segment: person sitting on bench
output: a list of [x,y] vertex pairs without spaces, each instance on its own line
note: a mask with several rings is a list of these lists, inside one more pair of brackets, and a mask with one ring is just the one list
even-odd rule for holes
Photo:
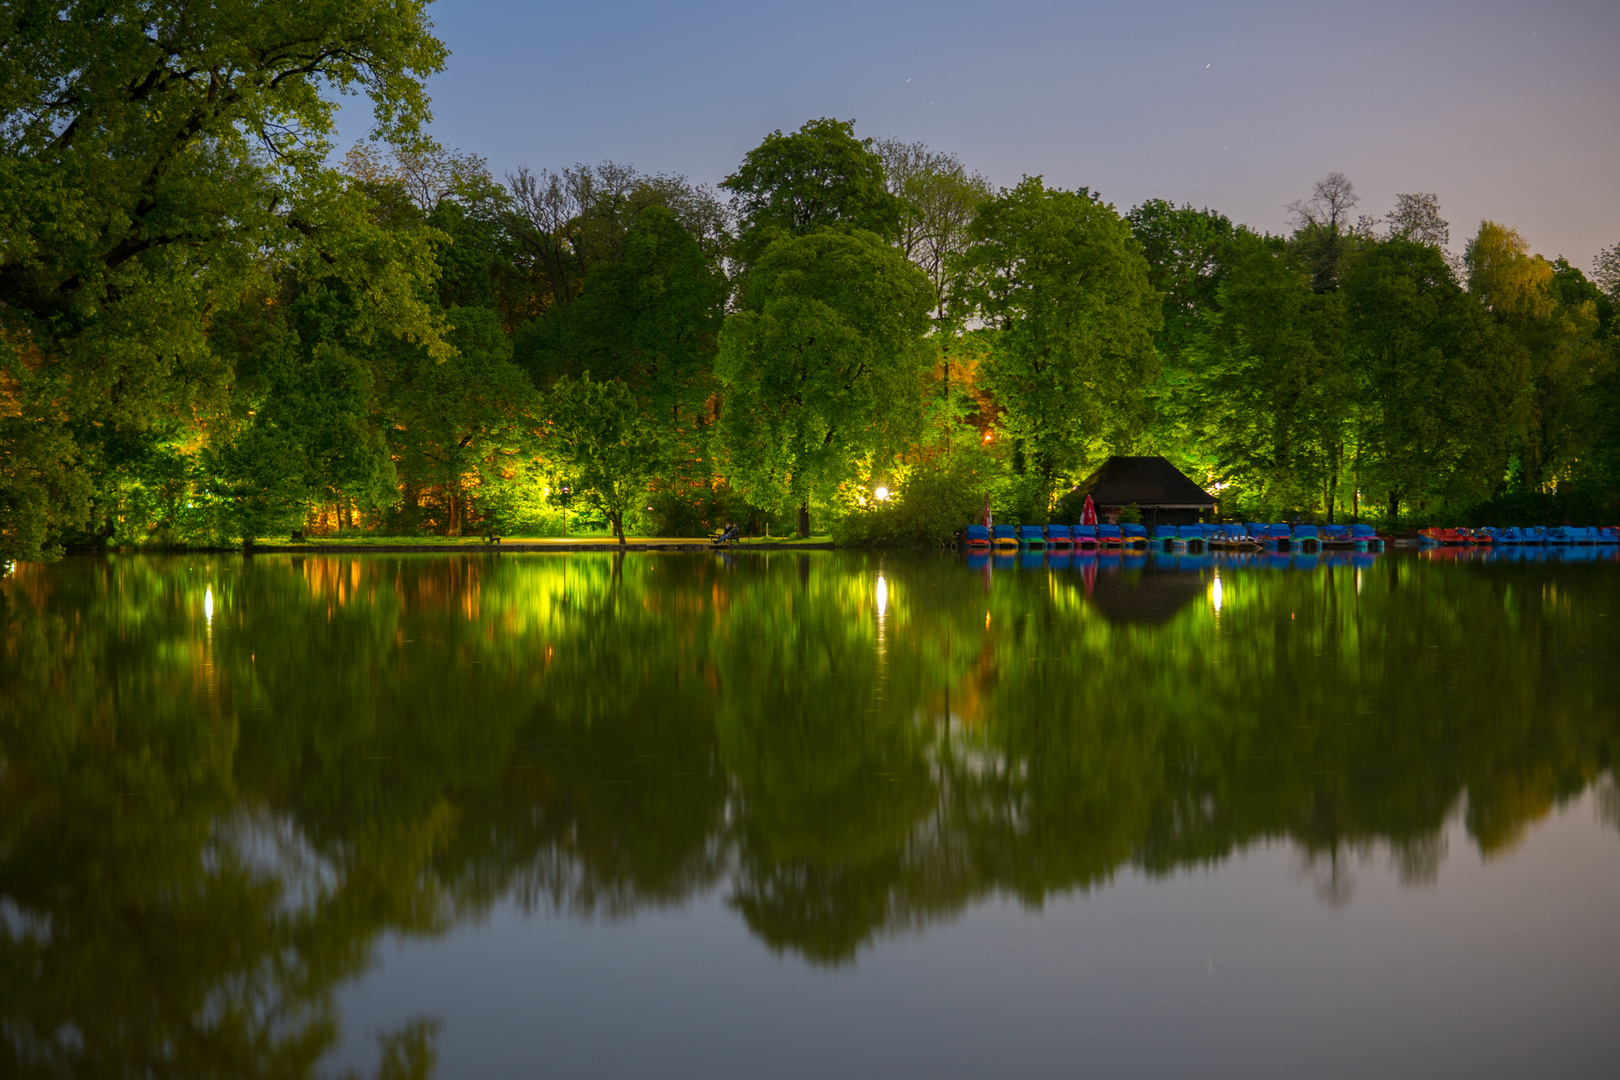
[[736,542],[740,535],[738,526],[734,523],[730,523],[725,526],[721,534],[715,538],[713,542],[716,546],[720,546],[730,542]]

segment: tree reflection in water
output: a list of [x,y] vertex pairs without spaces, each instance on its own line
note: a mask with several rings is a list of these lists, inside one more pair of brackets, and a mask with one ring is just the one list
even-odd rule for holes
[[[997,893],[1034,905],[1133,867],[1152,875],[1221,860],[1243,845],[1282,838],[1295,845],[1325,901],[1353,902],[1353,866],[1384,852],[1409,884],[1433,883],[1446,856],[1443,825],[1454,811],[1485,855],[1508,851],[1531,823],[1590,787],[1620,828],[1611,761],[1619,728],[1612,692],[1620,575],[1595,552],[1551,563],[1330,555],[1306,560],[1064,556],[990,564],[853,555],[123,558],[16,567],[0,591],[0,1072],[18,1076],[111,1073],[306,1075],[337,1038],[334,989],[365,969],[382,934],[434,935],[503,899],[609,920],[717,888],[767,946],[827,964]],[[422,1076],[433,1070],[433,1029],[425,1020],[385,1037],[383,1076]]]

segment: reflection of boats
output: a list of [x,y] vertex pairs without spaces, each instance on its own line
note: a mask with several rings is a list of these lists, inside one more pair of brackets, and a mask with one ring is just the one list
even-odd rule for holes
[[1472,545],[1474,538],[1470,532],[1453,528],[1430,527],[1418,530],[1420,544],[1425,547],[1448,546],[1463,546]]

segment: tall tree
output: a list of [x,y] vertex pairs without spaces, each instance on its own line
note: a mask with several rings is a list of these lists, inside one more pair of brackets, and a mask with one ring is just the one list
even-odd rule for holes
[[1396,237],[1380,244],[1361,260],[1345,285],[1353,351],[1350,360],[1359,374],[1362,410],[1357,454],[1349,479],[1360,489],[1381,493],[1391,520],[1398,518],[1402,504],[1439,498],[1461,508],[1495,495],[1511,452],[1522,377],[1500,331],[1493,325],[1478,298],[1462,290],[1439,246]]
[[979,205],[994,196],[994,188],[983,175],[969,172],[955,155],[933,150],[920,142],[906,143],[896,139],[880,139],[872,147],[882,160],[886,187],[900,202],[900,222],[897,243],[904,254],[926,272],[935,289],[935,322],[946,318],[951,259],[966,249],[968,228]]
[[1439,197],[1431,192],[1410,194],[1397,194],[1395,207],[1385,218],[1391,236],[1415,243],[1444,249],[1449,242],[1450,232],[1448,222],[1440,216]]
[[[324,164],[337,92],[360,92],[372,99],[380,138],[409,143],[429,113],[420,80],[441,68],[445,54],[417,0],[362,0],[347,4],[229,0],[201,11],[143,0],[105,3],[11,4],[0,14],[0,236],[0,365],[10,369],[0,427],[13,424],[17,415],[79,416],[86,421],[57,434],[79,443],[75,453],[30,452],[33,470],[5,470],[0,482],[22,485],[0,502],[42,506],[48,530],[69,525],[77,508],[66,485],[38,479],[39,469],[79,456],[93,469],[100,450],[83,439],[146,431],[178,415],[218,410],[229,379],[208,342],[208,325],[278,262],[299,262],[367,285],[361,299],[376,325],[436,342],[438,329],[415,286],[426,251],[383,253],[367,237],[371,222]],[[40,556],[32,529],[0,536],[5,556]]]
[[1287,207],[1295,227],[1294,242],[1311,273],[1313,288],[1319,292],[1331,291],[1339,286],[1347,270],[1359,224],[1351,220],[1351,213],[1360,201],[1352,182],[1342,173],[1334,171],[1316,182],[1309,198],[1291,203]]
[[1207,443],[1217,454],[1223,480],[1236,481],[1239,493],[1273,511],[1318,505],[1331,513],[1353,395],[1342,353],[1343,305],[1341,296],[1314,292],[1310,272],[1282,252],[1262,251],[1249,256],[1234,269],[1220,290],[1220,313],[1209,338],[1207,364],[1198,372],[1199,409]]
[[551,305],[570,303],[578,296],[591,269],[599,263],[623,260],[628,235],[642,211],[657,206],[669,211],[711,260],[717,260],[729,244],[729,218],[711,189],[692,185],[684,176],[643,174],[633,167],[608,161],[596,166],[584,165],[536,174],[522,168],[508,178],[511,208],[504,223],[516,246],[518,263],[529,272],[535,296],[530,309],[519,314],[531,317]]
[[714,353],[729,287],[723,275],[671,212],[653,206],[640,213],[625,237],[622,260],[600,262],[589,271],[576,302],[553,308],[517,336],[514,346],[518,361],[541,389],[563,376],[577,378],[588,369],[600,379],[621,379],[629,385],[650,415],[667,428],[694,423],[710,394]]
[[1567,304],[1560,300],[1557,271],[1546,259],[1532,254],[1518,231],[1485,220],[1465,252],[1470,291],[1480,299],[1520,352],[1524,389],[1517,485],[1528,491],[1541,491],[1574,461],[1587,437],[1586,391],[1602,373],[1606,356],[1598,338],[1600,323],[1597,302],[1574,289]]
[[833,224],[867,230],[892,241],[898,234],[904,208],[901,200],[887,189],[883,161],[870,142],[855,139],[854,122],[824,118],[810,121],[789,135],[777,130],[747,154],[737,170],[719,185],[731,194],[739,228],[739,253],[745,262],[753,262],[777,236],[801,236]]
[[1016,440],[1032,488],[1027,514],[1045,515],[1057,476],[1083,463],[1089,447],[1098,441],[1127,446],[1142,424],[1143,391],[1158,367],[1151,337],[1162,322],[1159,298],[1148,279],[1149,267],[1127,221],[1085,190],[1047,189],[1039,177],[1030,177],[982,205],[969,231],[970,247],[953,265],[960,276],[959,303],[991,331],[992,351],[980,377],[1004,410],[1005,431]]
[[1199,441],[1203,408],[1195,392],[1197,376],[1209,353],[1208,342],[1219,307],[1220,289],[1238,263],[1264,246],[1281,249],[1282,239],[1263,237],[1208,208],[1178,207],[1163,200],[1149,200],[1128,213],[1133,235],[1141,243],[1149,268],[1149,282],[1162,296],[1163,325],[1154,336],[1162,371],[1151,387],[1153,411],[1149,443],[1192,475],[1213,473],[1218,457]]
[[644,498],[648,481],[659,469],[661,441],[629,387],[622,380],[593,381],[588,371],[577,380],[565,376],[553,386],[547,400],[549,427],[547,438],[549,454],[573,490],[607,518],[622,548],[625,544],[624,516]]
[[810,499],[825,496],[850,477],[859,458],[896,449],[916,432],[920,415],[920,378],[932,357],[923,346],[932,292],[925,275],[878,235],[859,230],[823,229],[804,236],[781,236],[763,252],[744,280],[741,307],[726,319],[715,370],[726,390],[720,421],[733,484],[744,489],[758,506],[799,507],[799,535],[808,535]]

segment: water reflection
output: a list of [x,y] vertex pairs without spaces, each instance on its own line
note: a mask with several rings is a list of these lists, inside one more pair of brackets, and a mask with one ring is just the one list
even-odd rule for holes
[[[715,889],[768,947],[829,965],[998,893],[1028,902],[1100,884],[1127,866],[1155,875],[1220,859],[1257,840],[1287,839],[1301,854],[1325,903],[1354,903],[1353,865],[1368,851],[1385,851],[1413,887],[1433,882],[1447,855],[1443,825],[1461,807],[1470,843],[1493,857],[1511,849],[1528,825],[1593,785],[1620,828],[1610,764],[1620,724],[1612,696],[1620,583],[1605,549],[1434,551],[1411,555],[1024,555],[921,560],[850,556],[297,557],[80,560],[17,568],[0,589],[0,1057],[26,1071],[75,1072],[116,1060],[167,1073],[309,1071],[336,1038],[333,988],[363,970],[382,935],[435,935],[509,897],[524,907],[613,920]],[[433,1069],[433,1027],[424,1020],[385,1036],[384,1075],[424,1075]]]

